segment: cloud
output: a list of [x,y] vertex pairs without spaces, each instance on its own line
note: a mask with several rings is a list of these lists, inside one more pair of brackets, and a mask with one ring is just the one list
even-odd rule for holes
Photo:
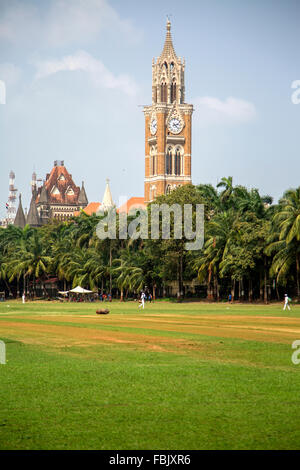
[[138,41],[141,33],[134,28],[129,20],[121,19],[115,10],[109,4],[107,0],[50,0],[46,2],[41,2],[38,8],[28,2],[22,2],[18,0],[1,0],[0,13],[0,38],[16,44],[28,44],[41,47],[63,47],[77,42],[86,43],[96,38],[100,32],[110,30],[126,37],[131,41]]
[[100,60],[96,59],[88,53],[84,51],[79,51],[73,55],[66,56],[59,60],[52,60],[40,61],[33,63],[37,68],[35,78],[37,80],[48,77],[54,74],[65,71],[73,72],[76,71],[81,71],[87,73],[93,84],[100,87],[110,89],[117,89],[130,96],[135,96],[138,91],[137,83],[131,77],[125,74],[117,76],[110,72],[104,64]]
[[13,64],[11,63],[4,63],[0,64],[0,79],[4,81],[8,86],[13,86],[17,83],[19,82],[21,75],[21,69]]
[[0,14],[1,12],[0,21],[0,39],[7,40],[12,43],[16,43],[20,39],[26,41],[26,37],[32,37],[39,22],[37,9],[32,5],[28,4],[24,5],[23,3],[13,0],[11,1],[3,0],[1,5]]
[[220,123],[221,124],[228,123],[230,124],[247,122],[253,120],[257,114],[255,106],[253,103],[240,99],[232,97],[228,97],[223,101],[215,97],[206,96],[197,98],[194,100],[195,106],[195,120],[197,121],[202,125],[216,124]]

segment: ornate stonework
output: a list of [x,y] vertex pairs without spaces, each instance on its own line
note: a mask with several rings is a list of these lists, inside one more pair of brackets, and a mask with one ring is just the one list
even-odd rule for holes
[[47,174],[46,179],[41,187],[37,189],[36,185],[33,186],[33,198],[39,219],[38,224],[41,225],[45,224],[51,219],[62,221],[67,220],[74,215],[75,212],[87,206],[88,202],[83,181],[81,188],[76,185],[66,168],[63,161],[55,161],[50,174]]
[[169,192],[179,186],[191,183],[191,119],[193,111],[193,105],[185,103],[185,85],[184,81],[185,61],[177,56],[174,49],[171,36],[171,24],[168,20],[166,38],[162,54],[152,62],[152,106],[144,106],[145,124],[145,203],[151,202],[155,197]]

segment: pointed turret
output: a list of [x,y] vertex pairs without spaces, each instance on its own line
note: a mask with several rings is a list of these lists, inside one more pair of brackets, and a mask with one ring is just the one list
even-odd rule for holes
[[16,216],[14,221],[14,225],[18,227],[23,229],[25,227],[26,223],[26,221],[22,205],[21,197],[21,193],[19,196],[19,204]]
[[171,34],[171,23],[168,18],[167,25],[167,31],[164,45],[162,53],[157,59],[153,59],[152,66],[152,104],[161,103],[171,104],[175,101],[179,104],[183,104],[185,97],[184,75],[185,65],[184,59],[177,56],[173,45]]
[[88,204],[88,200],[84,186],[84,182],[82,180],[82,186],[79,194],[78,203],[81,207],[86,207]]
[[114,205],[111,192],[109,185],[109,179],[106,179],[106,186],[102,202],[102,204],[101,208],[105,210],[107,210],[113,207],[114,207]]
[[165,42],[164,47],[162,53],[160,57],[161,61],[166,60],[173,60],[177,61],[177,56],[173,45],[171,33],[171,23],[169,19],[168,18],[167,25],[167,30]]
[[36,227],[40,226],[39,214],[38,213],[36,205],[36,191],[34,188],[32,195],[32,197],[28,214],[27,218],[26,223],[32,227]]
[[47,191],[44,183],[43,186],[42,185],[39,201],[40,204],[47,204],[48,202],[48,198]]

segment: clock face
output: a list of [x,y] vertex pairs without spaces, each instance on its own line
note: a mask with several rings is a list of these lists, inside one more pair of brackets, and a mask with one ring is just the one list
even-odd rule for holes
[[176,118],[172,118],[169,123],[168,127],[170,131],[174,134],[177,134],[182,131],[183,125],[180,119]]
[[152,135],[155,135],[157,131],[157,120],[155,119],[153,119],[150,124],[150,130]]

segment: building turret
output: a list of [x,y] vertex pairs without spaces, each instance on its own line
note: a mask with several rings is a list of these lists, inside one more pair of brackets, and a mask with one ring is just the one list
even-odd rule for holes
[[39,215],[37,210],[36,201],[37,194],[35,189],[33,189],[31,202],[27,218],[26,223],[32,227],[36,227],[40,226],[40,220]]
[[114,205],[111,192],[109,185],[109,179],[106,179],[106,186],[102,202],[101,209],[105,210],[105,211],[110,209],[115,206]]
[[23,229],[25,227],[26,223],[26,221],[22,205],[21,196],[21,194],[19,194],[19,204],[16,216],[14,221],[14,225],[18,227]]
[[84,186],[84,182],[82,180],[82,186],[79,194],[78,201],[78,205],[82,208],[86,207],[88,204],[88,200]]

